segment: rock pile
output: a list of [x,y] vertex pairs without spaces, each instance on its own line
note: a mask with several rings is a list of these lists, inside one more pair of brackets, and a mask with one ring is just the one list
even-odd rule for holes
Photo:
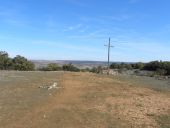
[[39,86],[39,88],[42,88],[49,89],[47,90],[62,88],[58,86],[57,82],[54,82],[52,85],[48,86]]

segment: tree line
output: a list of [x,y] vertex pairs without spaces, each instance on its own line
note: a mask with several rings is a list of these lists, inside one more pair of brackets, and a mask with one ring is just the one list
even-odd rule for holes
[[8,53],[4,51],[0,51],[0,70],[12,70],[27,71],[31,71],[35,69],[35,65],[30,61],[29,62],[26,58],[19,55],[15,56],[17,57],[11,58],[9,57]]
[[[138,63],[112,63],[110,66],[111,69],[118,69],[123,70],[121,69],[131,70],[135,69],[140,70],[154,71],[155,72],[159,75],[170,75],[170,62],[168,61],[151,61],[153,62],[145,63],[140,62]],[[12,70],[27,71],[31,71],[35,70],[35,66],[34,63],[33,63],[24,57],[19,55],[13,58],[10,58],[7,52],[4,51],[0,51],[0,70]],[[91,68],[81,69],[78,68],[70,63],[71,64],[65,64],[61,66],[55,63],[51,63],[44,67],[40,68],[37,70],[44,71],[61,71],[61,70],[65,71],[82,72],[87,72],[100,73],[106,68],[104,68],[101,66]]]
[[67,71],[80,72],[80,69],[76,67],[70,63],[71,64],[64,64],[63,66],[59,66],[59,65],[55,63],[51,63],[49,64],[45,67],[40,68],[37,70],[44,71]]
[[[34,63],[33,63],[24,57],[19,55],[15,56],[17,57],[11,58],[10,58],[8,53],[4,51],[0,51],[0,70],[10,70],[27,71],[33,71],[35,70],[35,66]],[[62,66],[62,67],[55,63],[51,63],[49,64],[45,67],[40,68],[37,70],[44,71],[61,71],[59,70],[70,71],[79,72],[80,70],[80,69],[71,64],[66,64]]]
[[140,63],[142,62],[136,63],[112,63],[110,66],[111,69],[124,69],[131,70],[136,69],[140,70],[153,71],[158,75],[170,75],[170,62],[168,61],[151,61],[153,62],[145,63]]
[[81,69],[75,66],[71,63],[67,64],[65,64],[61,66],[55,63],[51,63],[47,65],[47,66],[39,68],[38,70],[41,71],[64,71],[79,72],[88,72],[97,73],[101,73],[103,69],[102,66],[101,66],[90,68]]
[[33,63],[24,57],[19,55],[15,56],[17,57],[11,58],[10,58],[8,53],[4,51],[0,51],[0,70],[10,70],[27,71],[32,71],[36,70],[43,71],[65,71],[80,72],[80,71],[85,72],[91,72],[98,73],[97,67],[96,69],[95,67],[91,69],[88,68],[84,69],[80,69],[75,66],[74,65],[70,63],[71,64],[65,64],[61,66],[59,66],[59,65],[55,63],[51,63],[44,67],[43,67],[36,69],[35,70],[35,66],[34,63]]

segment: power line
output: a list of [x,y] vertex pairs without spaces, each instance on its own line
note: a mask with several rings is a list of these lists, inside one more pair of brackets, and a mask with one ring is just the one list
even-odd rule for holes
[[109,76],[110,68],[110,48],[115,46],[112,46],[110,41],[112,40],[109,38],[109,42],[108,45],[103,45],[108,47],[108,74]]

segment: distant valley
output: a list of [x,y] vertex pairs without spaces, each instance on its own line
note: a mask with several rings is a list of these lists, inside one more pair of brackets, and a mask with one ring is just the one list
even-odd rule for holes
[[[107,62],[103,61],[87,61],[73,60],[31,60],[35,65],[36,68],[44,67],[48,65],[50,63],[56,63],[60,65],[67,64],[71,63],[72,64],[79,68],[83,69],[84,68],[90,68],[100,66],[107,66]],[[121,62],[117,62],[115,63],[119,63]]]

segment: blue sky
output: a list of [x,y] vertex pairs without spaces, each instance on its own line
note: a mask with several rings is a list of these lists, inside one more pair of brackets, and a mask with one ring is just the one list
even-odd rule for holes
[[170,0],[0,0],[0,50],[6,51],[13,57],[18,54],[22,55],[30,59],[62,60],[94,60],[103,61],[107,60],[107,48],[103,46],[108,43],[108,38],[111,37],[112,45],[116,46],[111,51],[111,61],[141,61],[145,62],[155,60],[170,60],[170,5]]

